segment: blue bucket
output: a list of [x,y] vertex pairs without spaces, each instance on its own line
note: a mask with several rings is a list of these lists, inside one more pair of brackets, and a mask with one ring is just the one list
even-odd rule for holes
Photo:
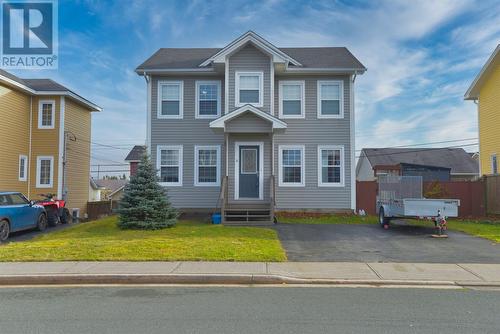
[[212,214],[212,224],[221,224],[221,214],[219,213],[216,213]]

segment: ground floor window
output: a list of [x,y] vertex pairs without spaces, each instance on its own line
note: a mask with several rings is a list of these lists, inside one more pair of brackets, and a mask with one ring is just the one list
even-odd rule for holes
[[195,178],[194,178],[196,186],[218,186],[220,182],[220,146],[195,146]]
[[53,156],[37,156],[37,171],[36,184],[37,188],[53,188]]
[[167,186],[182,186],[182,172],[183,150],[182,146],[157,146],[157,167],[159,172],[160,184]]
[[344,186],[344,148],[341,146],[318,146],[318,186]]
[[304,161],[304,155],[305,147],[302,145],[280,145],[279,148],[279,169],[280,173],[279,178],[279,186],[304,186],[305,182],[304,177],[305,170]]
[[27,159],[28,159],[26,155],[20,155],[19,158],[19,181],[27,181]]
[[497,156],[498,155],[494,154],[492,155],[491,156],[491,162],[492,170],[492,174],[498,174],[498,167]]

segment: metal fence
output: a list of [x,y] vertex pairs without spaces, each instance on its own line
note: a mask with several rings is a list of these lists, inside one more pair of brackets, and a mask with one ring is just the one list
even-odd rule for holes
[[406,198],[422,198],[422,176],[403,176],[385,175],[383,176],[379,176],[378,181],[378,196],[380,200],[390,200]]

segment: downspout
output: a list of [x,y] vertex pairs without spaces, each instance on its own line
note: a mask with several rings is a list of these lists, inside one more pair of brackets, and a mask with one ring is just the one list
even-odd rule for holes
[[146,139],[147,153],[150,157],[151,155],[151,107],[152,81],[150,76],[145,73],[147,72],[143,72],[143,75],[145,79],[147,86],[147,130]]
[[29,200],[31,197],[31,164],[32,156],[31,158],[32,150],[32,105],[33,101],[32,100],[32,96],[30,96],[30,106],[29,127],[29,142],[28,163],[28,174],[27,172],[28,187],[27,194]]
[[354,100],[355,102],[354,93],[354,84],[356,77],[356,72],[351,76],[350,85],[350,139],[351,171],[351,208],[355,213],[357,208],[356,207],[356,183],[355,160],[355,115]]

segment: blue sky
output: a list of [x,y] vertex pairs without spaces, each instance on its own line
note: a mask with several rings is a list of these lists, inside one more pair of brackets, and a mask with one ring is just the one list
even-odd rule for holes
[[[69,1],[59,0],[59,70],[16,71],[22,77],[49,77],[60,82],[103,107],[104,111],[93,115],[92,138],[93,142],[114,146],[120,149],[93,145],[93,163],[120,163],[133,144],[143,144],[145,140],[146,85],[143,78],[134,73],[134,68],[161,47],[222,47],[247,30],[253,30],[277,46],[346,46],[369,70],[356,80],[356,148],[409,145],[448,140],[464,140],[441,145],[468,145],[477,143],[477,127],[476,107],[471,101],[463,101],[463,95],[473,79],[500,40],[500,6],[498,1],[447,0],[433,1],[315,1],[177,1]],[[476,146],[463,146],[468,150],[476,150]]]

